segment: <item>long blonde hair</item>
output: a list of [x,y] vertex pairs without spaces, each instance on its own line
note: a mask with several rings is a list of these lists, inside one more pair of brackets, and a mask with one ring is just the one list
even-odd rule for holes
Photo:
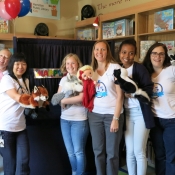
[[103,40],[100,40],[96,42],[93,47],[92,51],[92,55],[91,66],[92,66],[94,71],[98,68],[98,64],[97,60],[96,60],[94,55],[94,51],[96,44],[100,43],[101,42],[105,44],[107,49],[106,64],[105,69],[107,69],[108,64],[111,63],[117,63],[117,62],[112,55],[109,44],[108,45],[107,41]]
[[77,61],[78,65],[78,70],[81,66],[82,68],[82,63],[79,58],[78,55],[77,55],[73,53],[70,53],[66,55],[62,61],[62,65],[61,65],[60,69],[63,74],[66,73],[67,73],[66,66],[66,60],[71,57],[72,57]]

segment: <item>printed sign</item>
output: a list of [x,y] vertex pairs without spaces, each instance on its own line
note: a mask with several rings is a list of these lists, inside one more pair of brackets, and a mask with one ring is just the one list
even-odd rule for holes
[[53,68],[43,68],[41,69],[35,68],[33,69],[34,73],[34,78],[62,78],[63,75],[61,71],[59,70],[61,69]]
[[33,16],[37,17],[48,18],[60,20],[60,0],[36,0],[38,1],[34,0],[30,0],[31,9],[30,10],[28,14],[26,15],[29,16]]

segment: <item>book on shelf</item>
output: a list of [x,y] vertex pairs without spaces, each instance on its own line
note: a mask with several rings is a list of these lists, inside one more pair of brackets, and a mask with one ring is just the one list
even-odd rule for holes
[[77,32],[77,39],[80,40],[84,40],[83,31],[85,29],[78,29]]
[[108,23],[103,23],[102,26],[103,33],[102,31],[103,34],[103,37],[101,38],[105,39],[114,38],[115,37],[114,28],[114,22],[106,22]]
[[157,12],[155,12],[154,17],[154,32],[165,31],[165,30],[169,30],[173,29],[174,23],[174,9],[172,8],[170,9],[164,10]]
[[94,38],[96,41],[98,38],[98,28],[95,27]]
[[157,42],[165,44],[168,50],[173,48],[174,46],[174,41],[159,41]]
[[84,29],[83,33],[84,39],[85,40],[94,40],[94,34],[95,30],[91,28],[86,28],[88,29]]
[[121,62],[119,56],[119,47],[122,42],[123,41],[115,41],[115,46],[114,50],[115,48],[114,52],[114,56],[115,60],[119,63]]
[[132,18],[130,21],[129,19],[129,35],[134,35],[135,33],[135,22]]
[[0,43],[0,50],[5,49],[5,44]]
[[94,38],[94,34],[95,30],[92,28],[86,28],[82,29],[78,29],[77,32],[77,39],[80,40],[93,40]]
[[0,18],[0,33],[9,33],[9,21],[4,19]]
[[118,36],[125,36],[129,35],[129,19],[124,19],[116,21],[115,20],[115,25],[114,30],[116,38]]
[[157,41],[151,40],[147,40],[145,41],[140,41],[140,56],[139,61],[142,62],[145,57],[147,52],[150,47],[151,46]]
[[155,167],[155,156],[152,144],[152,142],[148,139],[147,143],[146,152],[147,159],[148,163],[149,166],[154,167]]
[[14,52],[13,48],[8,48],[8,49],[11,53],[12,55]]

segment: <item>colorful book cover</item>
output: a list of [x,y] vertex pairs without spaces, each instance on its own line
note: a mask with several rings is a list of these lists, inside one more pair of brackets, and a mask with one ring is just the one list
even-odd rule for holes
[[172,8],[170,9],[164,10],[157,12],[155,12],[154,17],[154,32],[164,31],[165,30],[169,30],[173,29],[174,17],[174,9]]
[[174,47],[174,41],[159,41],[159,43],[161,43],[165,44],[168,50],[173,48],[171,47]]
[[109,23],[105,23],[101,24],[103,25],[103,39],[115,38],[113,37],[115,37],[114,28],[114,22],[107,22]]
[[95,30],[91,28],[86,28],[88,29],[84,29],[83,34],[84,40],[93,40],[94,38],[94,34]]
[[84,40],[83,31],[85,29],[81,29],[77,30],[77,40]]
[[150,47],[151,46],[157,41],[151,40],[150,41],[148,40],[144,41],[140,41],[140,56],[139,61],[142,62],[145,57],[147,52]]
[[5,49],[5,44],[0,43],[0,50]]
[[122,42],[123,41],[116,41],[115,44],[114,56],[115,60],[119,63],[121,62],[119,58],[119,47]]
[[0,17],[0,33],[9,33],[9,21],[7,20],[1,19]]
[[121,19],[123,20],[115,21],[115,25],[114,29],[115,33],[115,36],[125,36],[129,35],[129,20],[127,19]]

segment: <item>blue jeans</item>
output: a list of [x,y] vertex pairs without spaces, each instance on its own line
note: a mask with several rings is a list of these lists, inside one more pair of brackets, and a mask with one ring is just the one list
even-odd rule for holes
[[147,165],[146,153],[146,149],[147,141],[149,133],[150,130],[145,127],[145,124],[143,116],[141,109],[136,107],[137,108],[127,108],[125,109],[126,117],[126,125],[125,138],[127,158],[126,161],[127,159],[128,174],[133,175],[146,175]]
[[156,126],[152,129],[151,128],[150,136],[152,141],[153,147],[155,154],[155,165],[156,175],[175,175],[175,118],[171,119],[164,119],[155,117],[155,122]]
[[4,174],[7,175],[28,175],[30,174],[29,163],[29,143],[26,130],[22,130],[24,131],[16,132],[1,131],[2,135],[2,137],[4,140],[4,147],[0,147],[0,153],[2,154],[3,158]]
[[83,175],[85,171],[86,165],[85,144],[86,146],[87,137],[89,133],[89,129],[88,122],[87,120],[79,121],[73,121],[61,119],[61,129],[63,138],[68,155],[72,170],[72,173],[76,175]]

